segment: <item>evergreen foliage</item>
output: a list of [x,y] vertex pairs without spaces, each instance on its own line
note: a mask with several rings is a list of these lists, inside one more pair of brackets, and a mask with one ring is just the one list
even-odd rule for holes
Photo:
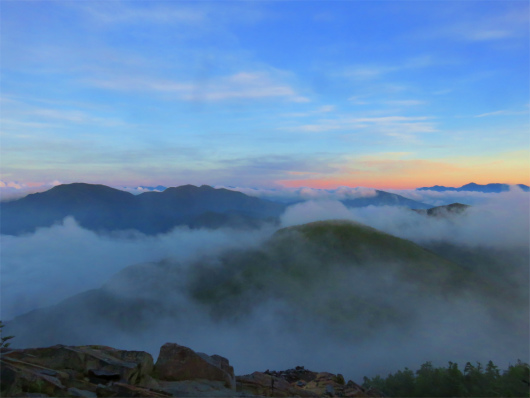
[[0,320],[0,340],[1,340],[0,344],[0,348],[5,348],[9,347],[10,343],[6,342],[6,341],[11,339],[15,337],[14,336],[10,336],[2,337],[2,330],[5,325]]
[[475,365],[467,362],[463,370],[459,369],[457,363],[449,362],[447,367],[434,367],[430,361],[421,365],[420,369],[415,372],[407,368],[394,374],[389,374],[385,379],[378,375],[372,378],[364,377],[363,387],[376,389],[391,397],[530,397],[529,376],[529,365],[519,360],[515,365],[510,365],[507,370],[501,372],[498,367],[490,360],[484,369],[480,361]]

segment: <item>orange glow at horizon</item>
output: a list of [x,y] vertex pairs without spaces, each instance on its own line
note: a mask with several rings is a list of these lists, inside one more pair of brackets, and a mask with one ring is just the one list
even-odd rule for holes
[[455,159],[448,161],[414,159],[410,160],[398,159],[374,159],[354,161],[338,175],[328,176],[316,173],[304,179],[284,179],[276,182],[287,188],[307,187],[325,189],[333,189],[343,186],[361,186],[382,189],[413,189],[421,187],[439,185],[457,187],[473,182],[482,185],[491,183],[522,184],[530,185],[530,157],[526,151],[520,151],[507,154],[500,159],[477,158]]
[[504,179],[493,180],[488,178],[484,179],[470,178],[460,181],[455,179],[443,181],[434,178],[430,180],[414,182],[410,180],[396,180],[392,181],[378,180],[343,179],[311,180],[302,180],[278,181],[279,184],[286,188],[298,188],[305,187],[319,189],[335,189],[342,186],[355,187],[365,187],[379,189],[383,190],[388,189],[402,190],[403,189],[413,189],[438,185],[450,187],[459,187],[471,183],[475,183],[480,185],[484,185],[492,183],[503,183],[511,185],[521,184],[530,185],[529,181],[508,181]]

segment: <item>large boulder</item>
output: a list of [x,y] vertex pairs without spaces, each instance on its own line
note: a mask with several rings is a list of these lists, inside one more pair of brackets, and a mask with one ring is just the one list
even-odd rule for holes
[[213,381],[222,381],[227,388],[235,389],[235,381],[234,372],[227,359],[217,355],[211,356],[201,353],[197,353],[189,348],[175,343],[166,343],[161,347],[159,356],[154,368],[154,374],[157,379],[165,381],[178,381],[203,379]]

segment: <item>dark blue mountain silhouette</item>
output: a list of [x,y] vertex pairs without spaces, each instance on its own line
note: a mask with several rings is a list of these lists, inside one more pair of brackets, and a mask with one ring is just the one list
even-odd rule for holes
[[[493,193],[497,193],[509,191],[511,185],[507,184],[497,183],[492,183],[484,185],[474,183],[470,183],[458,188],[452,187],[448,187],[436,185],[431,187],[425,187],[417,188],[417,190],[429,190],[441,192],[448,191],[454,191],[458,192],[465,191],[474,192]],[[524,191],[528,192],[530,191],[530,187],[524,184],[518,184],[516,185]]]
[[82,227],[97,231],[109,231],[134,229],[147,234],[165,233],[178,225],[187,225],[191,227],[218,227],[222,226],[243,227],[255,227],[266,221],[274,221],[286,209],[284,205],[249,196],[239,192],[222,189],[217,189],[204,185],[200,187],[189,185],[167,189],[162,192],[146,192],[136,196],[130,193],[102,185],[78,183],[57,186],[45,192],[32,194],[17,200],[2,203],[0,218],[1,233],[15,235],[32,232],[39,227],[48,227],[60,222],[67,216],[73,216]]

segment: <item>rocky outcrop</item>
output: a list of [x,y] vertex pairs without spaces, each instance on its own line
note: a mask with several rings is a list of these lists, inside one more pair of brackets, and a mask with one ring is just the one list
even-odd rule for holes
[[258,396],[275,397],[291,397],[295,396],[306,397],[318,397],[320,396],[312,392],[301,389],[291,384],[284,379],[283,378],[260,372],[255,372],[249,375],[237,376],[236,378],[238,386],[238,390],[247,392]]
[[301,381],[306,382],[313,381],[316,377],[317,373],[306,369],[302,366],[297,366],[296,368],[283,371],[271,371],[267,370],[263,373],[282,378],[291,383]]
[[283,371],[270,371],[268,370],[263,373],[255,372],[250,375],[240,376],[236,378],[241,389],[262,396],[287,397],[293,396],[306,397],[377,397],[381,396],[378,392],[368,391],[359,385],[350,380],[346,384],[342,375],[325,372],[318,373],[308,370],[301,366],[297,366],[296,368]]
[[[1,372],[2,396],[23,396],[27,393],[47,394],[43,396],[102,396],[96,392],[111,384],[136,385],[148,384],[151,379],[151,375],[153,368],[153,359],[150,354],[138,351],[126,351],[104,346],[84,346],[76,347],[57,345],[52,347],[5,351],[1,354]],[[107,396],[116,396],[110,390]]]
[[326,372],[322,372],[315,375],[315,378],[302,387],[304,389],[322,396],[335,397],[335,396],[344,397],[367,397],[380,396],[364,389],[364,388],[350,380],[346,384],[341,374],[337,375]]
[[300,367],[279,372],[255,372],[249,375],[235,377],[233,368],[225,357],[195,352],[189,348],[173,343],[166,343],[161,347],[158,361],[154,365],[152,356],[146,352],[121,350],[105,346],[68,346],[60,345],[44,348],[20,349],[10,350],[2,347],[0,358],[0,397],[139,397],[160,398],[172,396],[181,397],[249,397],[254,396],[295,397],[363,397],[378,396],[364,389],[351,381],[345,384],[342,376],[329,373],[316,373]]
[[44,348],[20,349],[14,350],[2,349],[0,360],[1,397],[11,397],[37,396],[44,397],[153,397],[186,396],[194,397],[207,396],[236,396],[234,372],[227,359],[217,355],[209,356],[176,344],[168,343],[162,347],[155,371],[152,356],[146,352],[120,350],[104,346],[68,346],[60,345]]
[[2,356],[3,361],[17,361],[57,370],[68,370],[72,374],[85,374],[90,378],[96,380],[111,380],[120,381],[130,384],[139,384],[153,371],[153,359],[150,354],[139,351],[124,351],[105,346],[87,346],[73,347],[60,345],[50,347],[20,350],[15,350]]

